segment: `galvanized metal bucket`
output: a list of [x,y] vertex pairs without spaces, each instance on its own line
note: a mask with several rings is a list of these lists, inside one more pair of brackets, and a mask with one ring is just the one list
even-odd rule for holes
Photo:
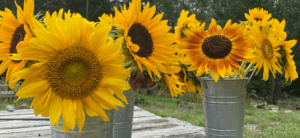
[[82,129],[82,132],[78,132],[79,130],[76,122],[74,130],[70,130],[66,133],[63,132],[62,116],[60,117],[59,122],[59,126],[62,132],[61,131],[60,133],[55,124],[52,128],[51,126],[51,134],[52,138],[112,138],[113,136],[113,128],[114,122],[115,110],[114,109],[110,110],[105,110],[106,113],[110,121],[106,122],[104,122],[100,116],[92,117],[88,116],[85,112],[85,121],[84,125]]
[[218,80],[217,84],[213,79],[205,77],[200,78],[201,84],[203,101],[203,105],[205,124],[206,138],[243,138],[244,111],[246,98],[246,89],[247,79],[226,79]]
[[125,104],[124,102],[125,108],[119,108],[119,110],[116,110],[115,117],[114,125],[113,130],[114,128],[113,134],[113,138],[131,138],[132,130],[132,125],[134,108],[135,98],[135,92],[132,88],[130,89],[122,92],[126,96],[128,103],[129,104]]

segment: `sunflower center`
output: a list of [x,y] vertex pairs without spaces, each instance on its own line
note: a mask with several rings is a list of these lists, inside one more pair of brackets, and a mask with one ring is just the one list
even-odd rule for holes
[[71,82],[72,83],[81,83],[84,79],[85,81],[85,78],[88,74],[88,72],[83,62],[77,61],[72,61],[74,62],[67,63],[62,69],[62,74],[63,76],[66,80]]
[[254,20],[258,21],[262,21],[262,19],[258,18],[254,18]]
[[185,74],[184,73],[182,69],[179,73],[178,71],[178,75],[180,79],[184,79]]
[[215,36],[211,36],[205,39],[202,45],[202,50],[205,55],[210,58],[214,59],[218,59],[225,58],[230,52],[232,48],[232,44],[230,40],[226,37],[221,35],[213,35]]
[[273,56],[272,44],[269,40],[265,39],[262,41],[262,52],[264,57],[268,59],[271,59]]
[[[17,48],[16,48],[19,42],[24,40],[24,38],[26,34],[25,30],[24,29],[24,24],[21,24],[20,26],[16,28],[14,33],[12,37],[10,49],[10,54],[17,53]],[[11,60],[15,63],[17,63],[21,62],[21,60]]]
[[130,28],[128,32],[128,36],[132,37],[131,38],[132,43],[137,44],[139,47],[139,51],[135,52],[134,53],[140,57],[147,57],[151,55],[153,51],[153,43],[151,35],[147,29],[147,28],[142,25],[139,23],[134,23]]
[[101,76],[101,67],[100,63],[97,58],[93,52],[84,47],[79,46],[69,47],[59,51],[47,61],[47,68],[48,72],[46,77],[51,87],[54,92],[62,97],[67,98],[76,99],[83,98],[87,96],[96,89],[100,82]]

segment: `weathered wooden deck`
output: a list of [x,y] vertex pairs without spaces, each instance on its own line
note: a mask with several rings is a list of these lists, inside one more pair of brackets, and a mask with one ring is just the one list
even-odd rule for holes
[[[204,128],[195,126],[189,123],[173,118],[164,118],[151,113],[140,108],[135,106],[134,111],[132,138],[204,138]],[[47,138],[51,137],[50,124],[49,118],[46,118],[39,116],[36,117],[34,114],[33,109],[23,109],[19,110],[15,110],[14,112],[0,111],[0,138]]]

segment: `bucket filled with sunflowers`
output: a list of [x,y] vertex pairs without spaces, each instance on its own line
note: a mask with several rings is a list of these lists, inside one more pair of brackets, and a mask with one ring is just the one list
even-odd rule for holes
[[[206,137],[243,137],[244,112],[246,97],[246,87],[254,73],[259,71],[263,66],[263,80],[268,81],[270,71],[273,76],[277,73],[282,74],[284,70],[286,81],[294,81],[298,76],[291,52],[291,48],[296,44],[297,40],[286,40],[286,32],[284,32],[285,20],[280,22],[274,18],[271,19],[271,15],[266,10],[255,8],[249,10],[249,14],[245,13],[247,21],[239,23],[231,23],[231,20],[228,20],[224,27],[219,26],[213,18],[208,29],[204,29],[206,23],[201,23],[195,19],[195,15],[188,16],[188,11],[182,11],[175,30],[177,34],[177,45],[178,51],[182,56],[180,62],[188,66],[187,71],[193,71],[200,78],[202,90]],[[283,54],[279,53],[279,50],[284,50]],[[285,64],[279,64],[284,60]]]
[[6,30],[11,30],[7,36],[1,36],[2,45],[2,49],[8,46],[7,53],[1,53],[1,56],[7,56],[1,64],[1,68],[8,69],[6,77],[12,89],[17,81],[22,79],[24,80],[17,93],[18,98],[17,101],[23,98],[34,97],[31,106],[34,110],[35,115],[41,115],[50,118],[51,124],[52,137],[112,137],[114,116],[119,107],[126,107],[122,102],[127,103],[126,97],[123,95],[122,91],[130,89],[130,85],[126,81],[131,71],[122,67],[125,56],[120,53],[120,51],[123,41],[122,37],[116,40],[108,36],[112,28],[108,18],[98,23],[88,21],[79,14],[60,10],[51,14],[48,11],[41,22],[34,18],[34,0],[25,0],[23,9],[16,4],[18,12],[18,16],[16,19],[8,8],[1,12],[1,31]]
[[56,138],[78,137],[113,138],[131,138],[135,94],[144,82],[149,90],[154,83],[161,86],[159,94],[168,88],[173,99],[186,92],[199,92],[199,97],[203,98],[203,106],[205,122],[206,137],[243,137],[244,112],[246,96],[246,88],[253,75],[263,70],[263,80],[268,81],[270,71],[273,76],[277,73],[284,74],[286,81],[293,82],[298,76],[291,48],[298,42],[294,40],[286,40],[285,20],[279,21],[271,16],[267,11],[257,8],[251,9],[245,14],[247,21],[234,23],[230,20],[223,26],[218,25],[216,20],[212,18],[209,27],[205,30],[205,23],[197,20],[195,14],[188,16],[189,11],[183,9],[174,28],[175,32],[171,34],[171,28],[163,18],[163,13],[158,13],[155,5],[151,7],[149,2],[142,4],[142,0],[134,0],[120,7],[113,7],[115,16],[103,13],[97,22],[88,20],[78,13],[74,13],[67,9],[62,9],[49,13],[34,15],[34,0],[24,0],[23,9],[15,1],[17,17],[7,8],[0,12],[0,50],[0,58],[2,62],[0,66],[0,75],[6,70],[6,82],[13,89],[18,81],[23,81],[17,93],[18,98],[16,102],[24,98],[34,98],[31,104],[35,114],[50,118],[51,126],[51,137]]

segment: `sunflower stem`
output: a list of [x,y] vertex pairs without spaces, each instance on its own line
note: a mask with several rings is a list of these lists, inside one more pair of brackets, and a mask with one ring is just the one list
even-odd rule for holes
[[246,63],[248,62],[244,61],[243,61],[241,65],[241,67],[243,70],[244,72],[246,65]]
[[127,69],[133,66],[132,65],[131,63],[128,63],[124,65],[124,68]]
[[243,77],[247,77],[246,76],[250,71],[251,68],[252,70],[252,67],[256,64],[251,62],[246,69],[243,75]]
[[160,86],[160,83],[156,83],[156,81],[154,86],[149,88],[151,90],[155,89]]
[[[244,61],[243,61],[241,65],[241,69],[238,70],[243,74],[245,69],[246,63],[248,62]],[[237,79],[238,75],[236,71],[234,71],[235,73],[234,79]]]
[[257,69],[256,67],[252,72],[247,83],[247,85],[248,85],[250,81]]
[[[195,69],[193,72],[192,70],[193,75],[197,77],[197,71]],[[199,75],[199,77],[200,77],[200,76]]]
[[235,75],[234,78],[235,79],[237,79],[238,75],[238,73],[234,70],[233,70]]
[[212,70],[209,70],[208,76],[209,74],[210,79],[214,79],[213,78]]
[[88,15],[89,7],[89,0],[86,0],[86,19],[88,19]]

